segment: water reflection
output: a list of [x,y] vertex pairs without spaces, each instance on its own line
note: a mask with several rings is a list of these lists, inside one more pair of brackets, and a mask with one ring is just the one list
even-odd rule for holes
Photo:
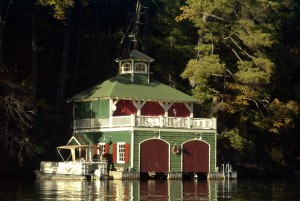
[[300,194],[300,179],[270,180],[252,180],[198,181],[194,180],[188,181],[175,180],[167,181],[156,181],[152,180],[146,181],[87,181],[60,181],[24,180],[20,181],[16,180],[0,180],[0,200],[11,201],[53,200],[109,200],[116,201],[123,200],[127,201],[134,200],[188,200],[214,200],[218,201],[229,200],[234,200],[249,201],[253,200],[276,201],[288,200],[290,201],[299,200]]
[[129,181],[116,180],[102,181],[63,181],[39,180],[35,182],[35,197],[41,200],[113,200],[117,201],[122,200],[187,200],[217,200],[217,198],[230,198],[235,194],[237,186],[236,181],[223,180],[221,181],[195,181],[167,180],[157,181],[153,180]]

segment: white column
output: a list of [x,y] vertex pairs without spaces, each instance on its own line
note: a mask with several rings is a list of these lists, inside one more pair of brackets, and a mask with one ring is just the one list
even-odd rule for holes
[[135,125],[135,115],[133,114],[131,114],[131,126],[134,127]]
[[163,115],[166,117],[168,117],[168,111],[173,104],[174,103],[170,103],[164,102],[166,103],[162,102],[159,102],[159,103],[164,110],[165,114]]
[[130,153],[130,163],[131,161],[130,165],[132,169],[133,168],[134,160],[134,152],[133,154],[134,150],[134,132],[135,131],[131,130],[131,138]]
[[137,116],[141,116],[141,111],[142,107],[146,104],[147,101],[143,101],[143,102],[140,100],[134,101],[136,100],[132,100],[133,105],[136,107],[137,111]]
[[163,119],[164,121],[164,117],[161,115],[159,115],[160,123],[160,127],[163,127],[164,126]]

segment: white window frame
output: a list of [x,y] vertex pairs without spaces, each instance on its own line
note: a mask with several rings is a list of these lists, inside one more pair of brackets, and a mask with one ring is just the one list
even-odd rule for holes
[[117,144],[117,163],[121,164],[125,164],[125,150],[126,152],[125,147],[126,142],[120,142],[118,143]]
[[[98,147],[102,147],[101,148],[102,153],[101,153],[102,154],[106,153],[105,147],[106,143],[98,143]],[[100,153],[98,153],[99,152],[99,148],[97,151],[97,153],[98,154],[100,154]]]
[[[145,63],[139,62],[135,64],[135,71],[138,72],[142,72],[146,73],[147,71],[147,65]],[[143,67],[143,71],[142,69],[137,69],[140,68]]]
[[132,64],[129,62],[124,62],[124,64],[123,62],[121,66],[122,70],[122,73],[130,73],[132,70]]

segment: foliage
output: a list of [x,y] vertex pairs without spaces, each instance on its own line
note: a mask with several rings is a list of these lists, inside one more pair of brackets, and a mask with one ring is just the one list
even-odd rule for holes
[[65,13],[66,15],[66,10],[74,5],[74,0],[38,0],[38,4],[42,5],[43,6],[50,6],[52,9],[54,13],[53,14],[56,19],[60,20],[64,20],[66,18]]
[[194,42],[197,38],[196,29],[193,28],[192,23],[188,22],[184,22],[180,24],[176,23],[175,17],[180,14],[179,8],[183,5],[183,1],[177,0],[170,1],[168,0],[160,0],[156,1],[150,1],[150,23],[149,27],[151,31],[149,37],[150,41],[149,46],[150,50],[148,54],[156,60],[152,68],[154,71],[153,76],[165,83],[180,90],[190,92],[187,89],[186,84],[180,76],[180,73],[184,70],[185,64],[188,60],[194,57],[193,49],[192,49]]
[[228,139],[233,149],[239,152],[243,152],[244,149],[249,149],[253,150],[254,149],[254,145],[252,141],[246,138],[241,136],[241,134],[239,134],[239,130],[235,128],[236,129],[228,130],[230,131],[225,131],[221,134],[220,138],[222,139],[223,138]]
[[[297,5],[290,1],[277,1],[251,0],[241,1],[233,0],[211,1],[187,0],[186,5],[181,7],[182,13],[175,18],[179,22],[186,20],[191,21],[198,30],[199,37],[196,49],[196,59],[190,60],[182,74],[183,78],[188,79],[192,85],[194,95],[204,103],[211,102],[212,98],[218,100],[219,104],[214,102],[210,108],[214,115],[218,115],[219,121],[225,121],[221,129],[228,130],[222,137],[228,139],[232,148],[242,154],[247,142],[254,142],[261,137],[257,136],[272,134],[281,135],[294,127],[295,119],[298,115],[299,107],[298,102],[291,99],[289,100],[282,96],[276,96],[274,84],[280,76],[277,72],[283,72],[282,68],[292,68],[277,62],[275,49],[284,48],[281,39],[282,30],[287,20],[294,20]],[[216,107],[222,103],[221,111]],[[264,143],[271,143],[271,139]],[[280,101],[281,97],[286,101]],[[227,120],[230,116],[231,121]]]

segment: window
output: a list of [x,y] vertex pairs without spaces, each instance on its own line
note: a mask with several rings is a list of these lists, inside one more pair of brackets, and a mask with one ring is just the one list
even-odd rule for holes
[[113,162],[115,163],[124,164],[129,162],[129,148],[130,148],[128,143],[122,142],[118,142],[120,143],[113,144]]
[[147,72],[146,65],[145,63],[137,63],[135,66],[135,71],[143,72]]
[[[107,148],[106,143],[99,143],[98,145],[99,149],[102,154],[108,153],[108,150],[106,150]],[[100,154],[99,152],[98,154]]]
[[117,143],[117,163],[125,163],[125,143]]
[[130,72],[131,70],[131,64],[128,62],[124,63],[122,65],[122,73]]

